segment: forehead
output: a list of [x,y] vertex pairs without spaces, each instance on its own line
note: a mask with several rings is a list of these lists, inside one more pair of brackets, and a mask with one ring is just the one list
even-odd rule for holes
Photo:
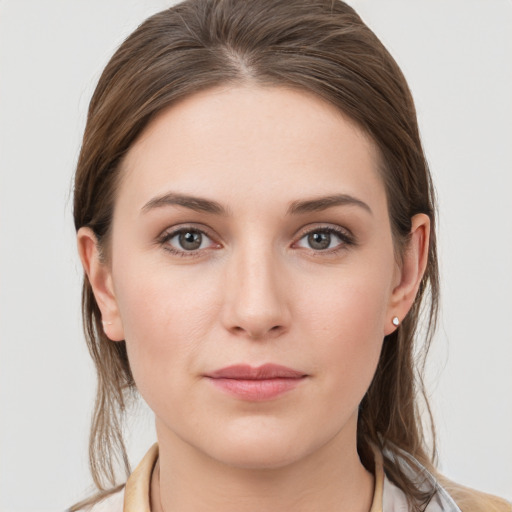
[[306,196],[331,194],[335,192],[364,196],[365,201],[385,203],[383,184],[378,171],[378,152],[368,136],[336,108],[311,93],[279,87],[220,87],[193,95],[161,112],[150,124],[128,152],[122,167],[122,177],[118,200],[124,203],[141,207],[153,196],[171,191],[211,197],[234,205],[246,203],[254,195],[259,202],[291,201]]

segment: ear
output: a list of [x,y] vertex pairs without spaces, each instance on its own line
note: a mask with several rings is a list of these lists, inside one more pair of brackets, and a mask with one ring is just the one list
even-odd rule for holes
[[121,319],[114,291],[111,269],[107,263],[103,261],[95,234],[90,228],[83,227],[78,230],[77,237],[78,252],[85,272],[87,276],[102,316],[103,326],[104,331],[108,338],[114,341],[120,341],[124,340],[124,333]]
[[409,311],[413,304],[424,273],[427,265],[430,233],[430,218],[424,214],[417,214],[412,219],[412,223],[409,242],[405,250],[402,263],[398,270],[394,288],[391,295],[388,310],[387,320],[384,334],[387,335],[393,332],[396,328],[392,321],[393,317],[398,317],[399,321],[402,321]]

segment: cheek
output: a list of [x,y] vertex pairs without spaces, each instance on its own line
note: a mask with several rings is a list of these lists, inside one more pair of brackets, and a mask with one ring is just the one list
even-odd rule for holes
[[[116,296],[121,316],[130,364],[136,384],[143,397],[151,406],[153,390],[162,389],[178,389],[186,381],[182,378],[184,370],[194,373],[198,355],[218,315],[217,282],[203,273],[195,273],[184,271],[172,272],[169,266],[156,265],[153,267],[146,265],[139,267],[135,259],[131,258],[129,262],[119,261],[115,281],[120,284],[116,289]],[[142,274],[140,268],[145,268]]]
[[312,286],[308,286],[308,303],[300,313],[301,320],[301,329],[309,339],[315,339],[315,358],[327,385],[334,397],[340,394],[351,397],[353,407],[361,400],[370,384],[377,366],[383,342],[383,327],[386,321],[386,317],[389,286],[379,273],[358,273],[354,271],[350,276],[344,276],[337,280],[332,278],[321,290]]

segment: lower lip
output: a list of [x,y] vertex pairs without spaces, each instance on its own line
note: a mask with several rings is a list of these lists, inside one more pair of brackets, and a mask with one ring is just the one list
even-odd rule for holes
[[210,378],[211,382],[218,388],[227,393],[241,399],[251,401],[263,401],[273,399],[290,391],[297,387],[302,382],[303,378],[278,378],[251,380],[220,378]]

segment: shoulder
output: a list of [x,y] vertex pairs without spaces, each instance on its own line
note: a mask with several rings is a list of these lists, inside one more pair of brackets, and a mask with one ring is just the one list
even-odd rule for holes
[[123,512],[125,490],[123,486],[123,488],[102,498],[93,497],[94,501],[92,504],[88,504],[89,500],[79,509],[79,512]]
[[129,477],[126,483],[108,491],[101,492],[75,506],[72,510],[79,512],[123,512],[123,510],[146,511],[150,511],[150,500],[149,502],[151,476],[156,463],[158,459],[158,445],[156,442],[146,454],[142,460]]
[[[383,454],[399,466],[404,475],[416,484],[417,489],[431,494],[431,499],[424,512],[512,512],[512,504],[504,499],[463,486],[448,479],[433,468],[428,469],[408,453],[395,447],[395,451],[386,450]],[[388,482],[384,487],[384,504],[388,501],[392,504],[383,510],[387,511],[408,510],[409,508],[406,504],[407,498],[401,489]]]
[[123,512],[124,496],[124,488],[111,495],[94,505],[90,510],[90,512]]
[[[442,476],[436,475],[436,480],[433,482],[435,490],[431,500],[424,509],[425,512],[512,512],[512,504],[504,499],[466,487],[448,480]],[[383,504],[382,510],[385,512],[406,512],[410,510],[409,502],[404,492],[393,484],[385,477],[384,483]]]
[[438,476],[439,481],[446,491],[456,503],[462,512],[512,512],[512,503],[502,498],[489,494],[466,487],[451,481],[442,476]]

